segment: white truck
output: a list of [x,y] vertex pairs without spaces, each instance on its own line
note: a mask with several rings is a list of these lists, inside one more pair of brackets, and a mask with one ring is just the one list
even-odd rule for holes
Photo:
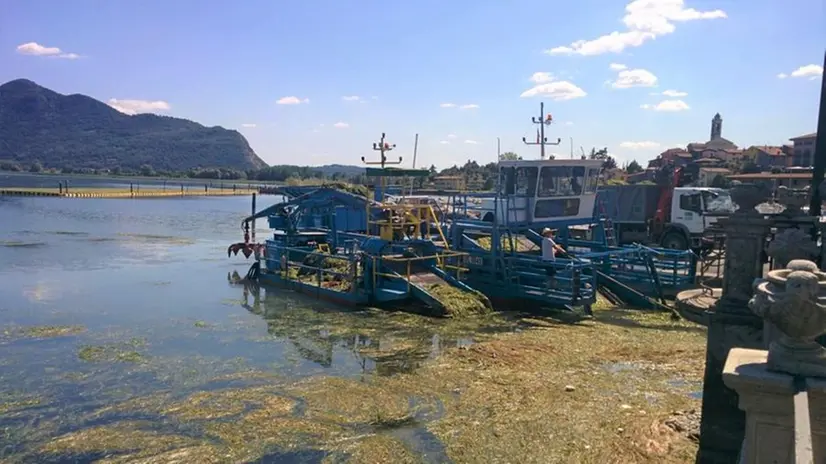
[[737,209],[727,190],[707,187],[663,187],[655,185],[619,185],[599,187],[594,215],[609,218],[620,244],[631,243],[647,243],[674,249],[700,249],[709,246],[708,233],[720,217],[728,216]]

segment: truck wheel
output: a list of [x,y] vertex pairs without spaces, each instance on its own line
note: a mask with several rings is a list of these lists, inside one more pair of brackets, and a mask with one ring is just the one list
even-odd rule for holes
[[676,232],[671,232],[666,234],[662,240],[661,244],[663,248],[673,249],[684,250],[688,249],[688,244],[686,239],[684,235]]

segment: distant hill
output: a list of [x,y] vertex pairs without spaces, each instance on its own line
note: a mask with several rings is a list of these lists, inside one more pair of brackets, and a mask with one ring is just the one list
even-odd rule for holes
[[363,175],[366,171],[364,167],[350,165],[330,164],[332,165],[313,166],[309,167],[310,170],[321,173],[326,177],[331,177],[336,174],[351,176]]
[[196,168],[229,168],[239,170],[258,169],[268,166],[253,151],[246,140],[239,132],[218,127],[207,127],[189,120],[149,114],[126,115],[98,100],[81,94],[62,95],[28,80],[18,78],[0,86],[0,161],[13,161],[24,166],[39,162],[44,168],[103,169],[122,168],[137,169],[147,164],[156,170],[181,172]]

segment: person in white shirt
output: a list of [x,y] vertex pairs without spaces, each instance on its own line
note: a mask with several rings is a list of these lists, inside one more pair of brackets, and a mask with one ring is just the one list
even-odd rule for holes
[[[543,236],[541,249],[542,253],[542,260],[545,261],[555,262],[557,253],[565,251],[554,241],[554,230],[545,227],[542,232],[542,236]],[[555,288],[556,284],[555,276],[556,274],[556,267],[547,267],[548,283],[548,288]]]

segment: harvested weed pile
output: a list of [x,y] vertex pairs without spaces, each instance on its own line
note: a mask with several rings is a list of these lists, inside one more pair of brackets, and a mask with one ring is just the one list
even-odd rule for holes
[[[538,249],[538,247],[527,239],[523,237],[513,237],[513,248],[511,244],[511,240],[504,236],[501,239],[501,249],[504,251],[511,251],[515,247],[517,252],[526,252]],[[484,250],[491,250],[492,241],[491,237],[481,237],[475,240]]]
[[491,310],[486,298],[480,294],[464,291],[450,285],[443,283],[433,283],[427,285],[426,290],[445,306],[448,317],[463,317],[475,314],[488,314]]

